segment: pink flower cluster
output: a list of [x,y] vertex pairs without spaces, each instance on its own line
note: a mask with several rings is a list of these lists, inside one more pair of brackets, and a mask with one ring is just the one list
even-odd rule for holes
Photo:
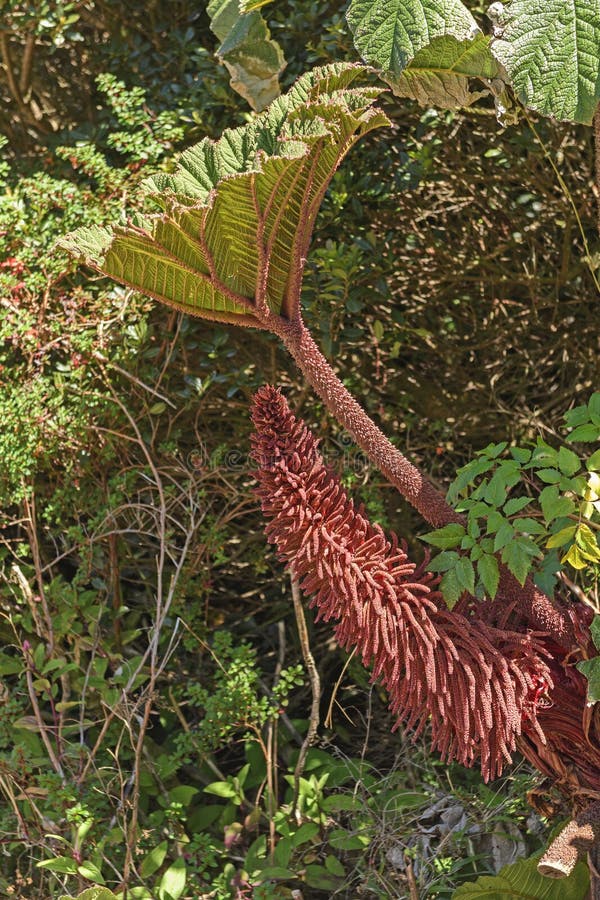
[[282,394],[268,385],[257,392],[253,407],[253,455],[263,512],[270,521],[265,532],[318,610],[317,619],[336,621],[335,635],[345,650],[357,649],[365,666],[372,666],[373,679],[380,678],[388,693],[393,714],[418,736],[430,721],[433,748],[445,759],[471,765],[479,759],[485,780],[498,776],[505,762],[509,762],[523,727],[542,744],[546,741],[536,718],[540,684],[551,686],[551,679],[538,642],[530,635],[495,627],[472,613],[447,609],[433,576],[411,562],[393,534],[388,538],[378,526],[370,523],[361,508],[356,508],[336,477],[326,467],[318,451],[318,443],[303,422],[293,416]]

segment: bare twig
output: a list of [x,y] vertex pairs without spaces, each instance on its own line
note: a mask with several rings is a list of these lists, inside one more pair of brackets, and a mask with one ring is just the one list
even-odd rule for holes
[[23,100],[27,97],[30,86],[34,52],[36,41],[36,36],[34,32],[30,30],[25,39],[25,45],[23,53],[19,83],[19,90]]
[[64,772],[50,740],[47,727],[43,720],[33,682],[31,652],[26,648],[24,652],[26,667],[26,677],[29,696],[37,726],[42,740],[46,749],[50,762],[62,781],[64,781]]
[[38,539],[37,519],[36,512],[35,497],[32,493],[28,498],[27,493],[23,501],[26,515],[26,526],[36,577],[38,591],[46,627],[46,638],[48,642],[48,655],[52,656],[54,649],[54,634],[53,621],[48,606],[44,588],[43,569]]

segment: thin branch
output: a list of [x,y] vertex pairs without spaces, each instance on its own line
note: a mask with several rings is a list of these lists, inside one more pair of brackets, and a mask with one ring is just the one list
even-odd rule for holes
[[13,63],[8,33],[2,31],[0,34],[0,52],[10,92],[16,104],[22,111],[26,108],[22,97]]
[[297,806],[299,794],[300,778],[303,772],[308,750],[316,735],[319,721],[319,709],[321,689],[320,679],[310,647],[307,626],[301,599],[299,583],[295,576],[290,575],[292,597],[300,644],[303,658],[311,688],[312,699],[307,732],[300,750],[294,773],[294,794],[292,806],[292,810],[297,816]]
[[63,782],[65,779],[64,772],[52,745],[49,737],[47,728],[43,720],[33,682],[31,653],[27,648],[24,652],[26,667],[26,677],[29,696],[37,726],[42,740],[51,763],[53,767]]
[[24,48],[19,81],[19,90],[23,98],[27,95],[30,87],[32,67],[33,63],[34,51],[36,43],[36,34],[32,31],[27,34]]
[[37,518],[34,494],[29,498],[25,494],[24,505],[27,519],[26,526],[35,571],[38,590],[47,631],[48,649],[48,655],[52,657],[54,650],[54,630],[52,617],[50,613],[44,588],[43,569],[37,533]]

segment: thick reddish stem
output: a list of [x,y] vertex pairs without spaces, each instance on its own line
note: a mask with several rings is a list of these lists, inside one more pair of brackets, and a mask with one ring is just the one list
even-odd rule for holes
[[[300,317],[292,321],[283,321],[279,316],[270,316],[266,327],[278,334],[308,381],[330,411],[387,479],[430,525],[436,528],[455,522],[464,523],[463,519],[447,502],[443,496],[398,449],[394,447],[345,387],[322,354]],[[506,568],[501,567],[500,591],[505,599],[514,602],[533,628],[546,632],[561,646],[571,648],[575,642],[572,625],[567,616],[554,607],[550,599],[529,580],[522,587]]]

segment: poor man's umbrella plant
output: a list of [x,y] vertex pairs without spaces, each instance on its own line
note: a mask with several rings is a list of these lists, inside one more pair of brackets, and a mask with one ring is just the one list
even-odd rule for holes
[[[268,524],[268,535],[324,620],[334,620],[337,639],[347,649],[354,648],[386,687],[396,719],[419,733],[429,724],[434,746],[445,757],[469,765],[478,762],[486,779],[497,776],[516,748],[553,782],[578,816],[566,837],[547,851],[544,874],[567,875],[581,848],[588,849],[600,839],[596,802],[600,799],[600,726],[597,708],[587,704],[587,680],[573,663],[596,655],[589,628],[592,611],[583,603],[559,605],[528,578],[522,584],[500,561],[497,596],[480,601],[466,591],[451,611],[446,605],[435,577],[410,561],[403,544],[370,523],[323,464],[314,439],[274,388],[265,388],[258,392],[253,408],[258,489]],[[157,174],[143,185],[155,211],[120,225],[79,229],[61,241],[64,247],[101,273],[189,314],[271,332],[281,339],[306,379],[330,411],[401,495],[436,529],[464,521],[446,499],[384,435],[335,374],[303,322],[300,306],[302,278],[316,216],[331,178],[345,156],[363,135],[389,124],[386,115],[374,105],[383,88],[371,71],[360,65],[336,64],[304,74],[291,90],[241,128],[226,131],[217,142],[206,139],[183,153],[173,174]],[[585,830],[588,844],[580,844],[581,829]]]

